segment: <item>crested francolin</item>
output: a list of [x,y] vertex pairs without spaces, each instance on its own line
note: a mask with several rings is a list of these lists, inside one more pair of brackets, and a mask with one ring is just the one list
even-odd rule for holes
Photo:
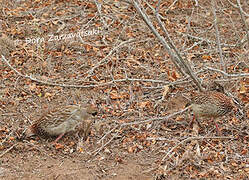
[[80,123],[86,121],[91,115],[95,115],[98,113],[97,112],[96,108],[90,105],[69,105],[67,106],[63,106],[52,110],[45,114],[39,119],[32,124],[30,128],[32,133],[41,136],[45,137],[46,136],[58,136],[55,142],[57,142],[64,134],[75,130],[76,126]]
[[[223,89],[217,85],[218,86],[212,87],[210,88],[215,90],[211,91],[208,91],[196,93],[194,93],[190,104],[191,104],[191,108],[193,111],[193,115],[194,113],[193,119],[191,123],[196,119],[198,123],[199,123],[197,119],[200,117],[208,117],[212,119],[222,116],[232,111],[232,110],[236,110],[236,107],[233,102],[232,98],[231,98],[220,92],[216,92],[216,87],[219,87],[219,91],[224,91],[224,89]],[[214,120],[216,127],[216,129],[218,133],[220,132],[217,124]]]

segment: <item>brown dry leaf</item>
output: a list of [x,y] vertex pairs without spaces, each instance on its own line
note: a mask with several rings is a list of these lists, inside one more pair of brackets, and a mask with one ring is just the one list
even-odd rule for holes
[[78,150],[78,152],[82,153],[84,151],[82,147],[79,147]]
[[75,142],[71,141],[69,145],[69,147],[73,147],[75,144]]
[[177,116],[179,117],[176,117],[175,121],[183,121],[185,119],[181,116]]
[[93,47],[93,51],[96,52],[100,51],[99,50],[98,48]]
[[11,137],[13,136],[9,137],[10,142],[11,141],[15,140],[15,137]]
[[8,134],[9,130],[5,127],[4,127],[0,129],[0,132],[7,132]]
[[134,153],[137,148],[135,145],[131,147],[127,147],[129,148],[127,149],[129,153]]
[[246,155],[248,153],[248,149],[243,149],[241,152],[242,155]]
[[244,83],[242,84],[241,84],[239,92],[241,93],[239,94],[245,94],[247,91]]
[[36,85],[37,84],[33,83],[29,85],[29,89],[32,91],[35,91],[36,87]]
[[204,60],[211,60],[213,58],[209,55],[203,55],[202,58]]
[[174,71],[171,73],[170,72],[169,79],[173,81],[174,81],[178,79],[179,77],[180,79],[180,74],[179,76],[178,72]]
[[111,92],[110,93],[110,98],[116,100],[114,99],[119,99],[120,97],[117,92],[118,91],[113,91]]
[[56,142],[55,147],[58,151],[58,149],[63,149],[64,147],[64,145],[57,143]]
[[140,102],[139,105],[140,108],[144,108],[150,105],[150,101],[143,101],[145,102]]
[[86,45],[84,46],[87,52],[89,52],[91,50],[92,46],[88,45]]
[[129,98],[129,93],[125,92],[121,92],[120,94],[120,98],[125,99],[125,98]]

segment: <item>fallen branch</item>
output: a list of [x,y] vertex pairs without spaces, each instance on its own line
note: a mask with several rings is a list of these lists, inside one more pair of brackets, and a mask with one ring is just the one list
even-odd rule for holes
[[221,70],[212,68],[210,67],[206,67],[203,69],[208,70],[215,71],[220,73],[224,75],[224,76],[231,77],[241,77],[246,76],[244,77],[249,77],[249,73],[245,73],[235,74],[229,74]]
[[162,161],[164,161],[170,154],[170,153],[174,151],[178,146],[193,140],[197,140],[210,139],[235,139],[234,137],[218,136],[212,137],[208,137],[198,136],[196,137],[190,137],[186,139],[184,139],[184,140],[180,142],[168,151],[166,155],[163,157]]
[[5,151],[0,155],[0,159],[2,157],[16,146],[18,144],[15,144],[13,145]]
[[[115,83],[122,82],[135,81],[148,82],[159,83],[170,84],[174,84],[171,82],[167,82],[159,80],[149,79],[144,79],[128,78],[113,80],[109,82],[105,83],[96,84],[86,85],[81,85],[63,84],[57,83],[45,81],[32,77],[34,76],[29,75],[25,75],[16,70],[8,61],[2,54],[2,60],[18,75],[22,77],[27,78],[33,81],[43,84],[53,86],[65,87],[74,88],[90,88],[95,87],[106,86]],[[91,83],[90,81],[89,83]],[[95,81],[94,83],[96,83]]]
[[[113,136],[109,141],[104,144],[99,148],[91,153],[91,155],[92,153],[94,157],[95,156],[103,149],[116,137],[117,137],[117,136],[119,132],[118,132],[114,135]],[[119,131],[121,128],[120,126]],[[116,125],[115,129],[117,127]],[[94,153],[95,154],[93,154],[93,153]]]
[[[133,5],[137,11],[142,17],[144,21],[150,29],[155,36],[157,37],[169,54],[171,58],[173,63],[179,72],[181,72],[183,76],[186,73],[190,76],[200,91],[203,91],[203,89],[201,86],[200,81],[196,76],[190,66],[187,61],[183,60],[183,58],[177,52],[173,52],[171,46],[170,48],[170,43],[169,43],[164,39],[153,25],[151,21],[145,11],[141,9],[141,4],[136,2],[135,0],[132,1]],[[164,27],[164,26],[161,21],[159,21],[160,27]],[[164,31],[167,29],[163,28]],[[158,15],[157,17],[159,17]]]
[[89,75],[84,78],[85,79],[87,78],[90,77],[94,70],[103,64],[109,62],[107,61],[110,56],[118,49],[124,45],[128,43],[134,42],[136,40],[134,39],[130,39],[127,41],[125,41],[121,43],[117,46],[112,49],[108,54],[107,56],[106,56],[92,68],[92,69],[85,73]]
[[159,117],[153,118],[146,120],[142,121],[138,121],[134,122],[126,123],[121,124],[121,128],[123,126],[127,126],[146,123],[153,121],[157,121],[160,122],[168,120],[168,119],[173,117],[186,111],[191,107],[187,107],[187,108],[181,110],[167,116],[163,117]]

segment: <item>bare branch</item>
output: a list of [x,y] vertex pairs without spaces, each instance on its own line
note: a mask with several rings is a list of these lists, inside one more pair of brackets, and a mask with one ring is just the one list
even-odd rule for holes
[[227,77],[249,77],[249,73],[234,74],[229,74],[221,70],[212,68],[210,67],[205,67],[204,69],[218,72],[222,74]]
[[[139,6],[134,0],[133,0],[133,4],[137,11],[142,17],[145,22],[151,30],[153,33],[160,41],[163,45],[163,46],[167,51],[172,58],[172,61],[180,73],[181,72],[184,76],[184,74],[180,66],[181,65],[185,71],[193,80],[195,84],[196,84],[200,91],[203,91],[203,89],[201,86],[199,79],[194,75],[193,71],[188,64],[188,63],[181,58],[178,58],[181,56],[176,56],[176,54],[172,51],[170,47],[166,41],[158,32],[152,24],[147,15]],[[161,25],[162,27],[162,24]]]
[[[235,8],[241,8],[239,7],[234,4],[229,0],[227,1]],[[249,14],[248,14],[241,9],[244,15],[248,17],[249,17]]]
[[[212,44],[217,44],[217,42],[213,41],[203,38],[195,36],[188,34],[183,33],[181,32],[177,32],[180,34],[184,36],[185,36],[195,39],[206,42]],[[221,43],[221,46],[228,47],[236,47],[239,45],[235,44],[229,44]]]
[[214,17],[214,24],[216,35],[216,39],[219,52],[220,59],[222,66],[224,72],[226,72],[226,64],[224,63],[222,51],[221,46],[220,40],[220,36],[217,24],[217,20],[216,9],[216,4],[215,0],[212,0],[212,9]]
[[127,126],[146,123],[153,121],[157,121],[160,122],[158,121],[162,122],[168,120],[168,119],[180,114],[188,110],[190,107],[186,107],[188,108],[185,108],[181,110],[176,112],[164,117],[161,117],[151,118],[147,120],[142,121],[138,121],[134,122],[126,123],[121,124],[121,128],[123,126]]
[[237,0],[237,3],[239,10],[242,21],[245,27],[245,29],[247,36],[247,40],[248,46],[249,48],[249,28],[247,24],[243,14],[245,13],[243,13],[244,11],[242,9],[240,2],[240,0]]
[[121,43],[117,46],[112,49],[108,54],[108,55],[95,65],[92,69],[85,73],[89,75],[86,77],[85,78],[85,79],[89,77],[90,77],[94,70],[103,64],[108,62],[108,58],[118,49],[124,45],[128,43],[134,42],[136,40],[134,39],[130,39],[127,41],[125,41]]
[[0,159],[2,157],[7,153],[13,149],[17,144],[17,143],[13,145],[5,151],[0,155]]

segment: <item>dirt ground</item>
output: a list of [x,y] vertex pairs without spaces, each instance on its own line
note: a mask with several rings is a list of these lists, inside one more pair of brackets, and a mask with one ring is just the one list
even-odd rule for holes
[[[191,111],[184,109],[191,98],[193,92],[198,92],[197,87],[187,75],[182,74],[175,66],[170,55],[163,47],[147,26],[132,4],[122,1],[99,0],[95,1],[70,1],[66,0],[32,1],[21,0],[17,1],[0,1],[0,50],[4,57],[0,63],[0,179],[45,179],[68,180],[72,179],[93,180],[101,179],[124,180],[202,179],[249,179],[249,79],[247,30],[235,1],[216,1],[216,14],[213,14],[211,1],[184,1],[162,0],[159,11],[164,25],[175,46],[199,79],[204,83],[214,80],[224,86],[227,95],[238,101],[237,107],[240,111],[240,116],[230,113],[216,119],[221,131],[221,136],[216,133],[214,122],[209,118],[200,120],[201,128],[195,123],[189,127],[192,116]],[[98,115],[92,119],[91,132],[85,141],[82,135],[85,129],[79,124],[77,131],[66,134],[57,144],[52,143],[56,138],[44,138],[36,136],[28,137],[27,133],[31,124],[48,111],[58,106],[83,103],[93,103],[98,109]],[[161,35],[167,37],[156,20],[154,12],[158,2],[142,1],[142,6]],[[217,19],[221,49],[217,45],[217,34],[214,21],[215,15]],[[243,12],[249,12],[249,3],[241,0]],[[223,60],[218,56],[222,50]],[[244,19],[249,22],[247,15]]]

